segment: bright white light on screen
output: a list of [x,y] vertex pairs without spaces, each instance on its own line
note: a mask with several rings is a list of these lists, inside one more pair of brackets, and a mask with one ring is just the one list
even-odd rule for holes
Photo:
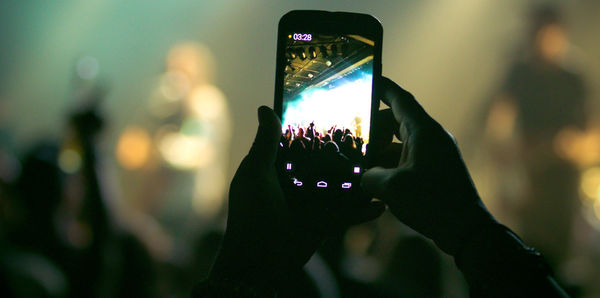
[[368,134],[370,127],[370,118],[372,74],[364,74],[359,79],[343,84],[338,87],[330,89],[329,86],[309,88],[300,93],[296,99],[290,100],[283,116],[283,130],[285,131],[288,125],[305,127],[309,126],[311,122],[315,123],[317,130],[328,129],[335,125],[339,128],[345,127],[351,129],[355,135],[356,122],[357,118],[360,122],[362,138],[368,143]]

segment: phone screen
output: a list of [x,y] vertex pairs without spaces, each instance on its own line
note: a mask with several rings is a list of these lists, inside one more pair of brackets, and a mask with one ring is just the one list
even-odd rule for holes
[[[371,119],[374,55],[374,41],[361,35],[311,32],[287,32],[287,39],[285,43],[285,58],[281,115],[283,135],[281,145],[284,152],[284,169],[294,177],[294,185],[303,186],[305,177],[316,177],[316,187],[333,187],[345,189],[353,188],[358,180],[351,178],[360,175],[363,166],[369,137]],[[302,167],[312,168],[303,171]],[[327,167],[336,167],[335,171]]]

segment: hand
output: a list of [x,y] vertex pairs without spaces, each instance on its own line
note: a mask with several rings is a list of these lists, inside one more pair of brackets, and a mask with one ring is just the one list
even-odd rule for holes
[[230,186],[228,219],[226,232],[222,247],[209,278],[218,282],[231,280],[261,288],[267,288],[280,279],[285,278],[287,272],[301,269],[304,264],[316,250],[328,232],[342,225],[365,221],[378,217],[386,207],[380,202],[345,205],[333,211],[324,209],[322,204],[313,200],[293,203],[284,194],[278,180],[275,164],[281,133],[281,123],[273,111],[265,106],[258,109],[259,125],[257,135],[248,155],[244,158],[236,173]]
[[[410,227],[435,241],[440,248],[450,255],[455,255],[474,232],[496,222],[483,205],[475,188],[453,137],[425,112],[412,95],[387,78],[380,80],[380,94],[384,97],[384,101],[392,108],[392,113],[383,111],[379,114],[388,119],[378,119],[394,127],[403,144],[399,164],[394,168],[375,167],[366,172],[362,179],[363,188],[374,196],[384,201],[395,216]],[[384,140],[391,144],[391,132]],[[374,140],[375,145],[379,140]]]

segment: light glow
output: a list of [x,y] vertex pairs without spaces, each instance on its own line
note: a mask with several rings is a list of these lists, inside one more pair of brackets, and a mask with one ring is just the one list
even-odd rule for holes
[[159,145],[159,151],[164,159],[166,161],[175,168],[182,170],[189,170],[206,166],[212,161],[213,161],[216,155],[216,149],[214,145],[205,138],[187,135],[180,133],[167,133],[162,139]]
[[[317,131],[327,130],[336,124],[338,128],[346,127],[352,130],[355,136],[361,136],[366,144],[368,143],[368,134],[370,127],[370,118],[372,79],[372,75],[368,73],[362,73],[357,80],[345,82],[334,88],[329,88],[328,86],[307,88],[303,91],[295,98],[288,101],[283,116],[283,133],[289,124],[293,127],[299,126],[302,127],[307,127],[314,121]],[[357,130],[360,125],[360,131]]]
[[150,154],[150,148],[151,142],[150,137],[146,130],[140,127],[134,126],[126,128],[119,138],[116,149],[116,156],[118,161],[121,166],[127,169],[132,170],[140,168],[148,161]]
[[82,164],[82,160],[80,154],[76,151],[72,149],[65,149],[60,152],[58,159],[58,164],[61,169],[65,172],[71,174],[76,173],[80,169]]
[[593,167],[583,172],[581,179],[581,189],[584,195],[590,200],[597,199],[599,195],[600,189],[600,167]]

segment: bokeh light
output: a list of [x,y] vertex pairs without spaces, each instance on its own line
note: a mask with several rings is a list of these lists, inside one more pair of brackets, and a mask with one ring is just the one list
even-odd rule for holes
[[85,56],[78,60],[76,67],[76,71],[79,77],[86,80],[90,80],[96,77],[99,71],[99,65],[97,59],[93,57],[89,56]]
[[116,154],[119,164],[124,168],[131,170],[138,169],[144,166],[149,159],[151,148],[151,141],[149,135],[145,129],[137,126],[130,126],[125,129],[119,138],[116,148]]
[[600,189],[600,167],[595,167],[585,170],[581,177],[581,184],[580,186],[583,193],[587,199],[592,200],[598,197]]
[[166,133],[161,140],[158,148],[163,158],[168,164],[177,169],[184,170],[190,170],[208,165],[212,161],[213,161],[216,154],[216,149],[210,141],[203,137],[186,135],[181,133]]
[[58,160],[58,164],[61,170],[67,173],[72,174],[78,172],[80,169],[82,164],[82,160],[81,156],[79,152],[73,149],[64,149],[59,153]]
[[187,105],[190,112],[194,114],[194,116],[204,119],[211,120],[216,120],[223,116],[223,114],[227,112],[227,106],[225,98],[222,92],[215,85],[204,84],[194,89],[187,100]]

